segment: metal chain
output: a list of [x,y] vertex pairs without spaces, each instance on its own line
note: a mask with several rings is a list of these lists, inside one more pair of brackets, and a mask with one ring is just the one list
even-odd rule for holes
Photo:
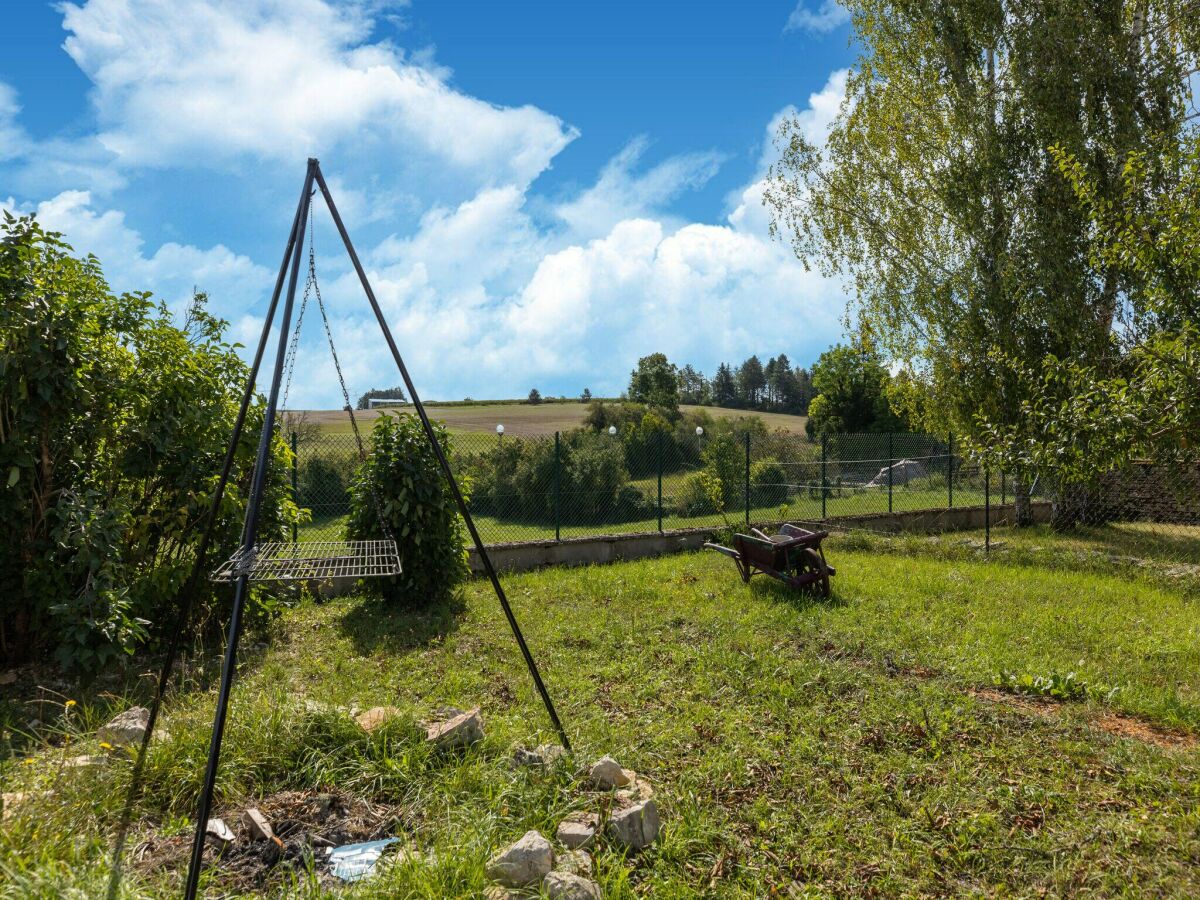
[[[310,219],[309,242],[308,281],[316,298],[344,401],[344,409],[348,413],[358,450],[361,463],[365,466],[368,461],[363,441],[358,426],[334,342],[328,317],[316,276],[313,231]],[[375,485],[374,479],[368,476],[368,482],[379,525],[386,539],[395,540],[383,514],[382,504]]]

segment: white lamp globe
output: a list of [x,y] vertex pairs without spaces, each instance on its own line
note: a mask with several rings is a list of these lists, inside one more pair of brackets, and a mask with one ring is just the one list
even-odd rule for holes
[[505,429],[503,424],[497,424],[496,429],[496,433],[503,436]]
[[608,430],[609,435],[616,435],[617,431],[617,430],[616,426],[610,426]]
[[704,430],[702,426],[696,426],[695,432],[698,437],[704,435]]

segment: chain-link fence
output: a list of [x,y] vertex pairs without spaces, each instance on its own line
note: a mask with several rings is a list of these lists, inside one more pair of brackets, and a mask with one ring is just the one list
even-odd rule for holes
[[[955,452],[953,439],[911,434],[837,434],[813,441],[800,434],[726,431],[715,434],[682,434],[665,431],[620,434],[579,429],[550,435],[522,436],[463,433],[452,435],[449,450],[454,469],[469,491],[471,511],[485,542],[501,543],[779,521],[843,521],[917,511],[940,511],[991,503],[1000,523],[1004,505],[1012,502],[1011,485],[1002,473],[989,477]],[[293,481],[297,505],[310,511],[310,521],[298,528],[298,540],[340,539],[349,509],[349,490],[360,458],[353,434],[311,429],[288,435],[295,451]]]

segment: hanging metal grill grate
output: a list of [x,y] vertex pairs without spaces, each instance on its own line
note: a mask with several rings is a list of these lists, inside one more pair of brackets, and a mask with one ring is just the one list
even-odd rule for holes
[[211,580],[218,582],[231,582],[245,574],[250,581],[292,581],[335,578],[385,577],[401,574],[401,566],[395,540],[361,540],[355,541],[274,542],[257,545],[247,554],[241,549],[212,573]]

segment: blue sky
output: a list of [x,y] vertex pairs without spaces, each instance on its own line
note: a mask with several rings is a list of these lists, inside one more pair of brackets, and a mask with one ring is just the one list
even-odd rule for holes
[[[565,2],[492,3],[289,0],[92,0],[65,5],[21,0],[0,34],[0,205],[38,216],[101,260],[116,289],[152,289],[176,308],[198,285],[244,342],[256,335],[307,155],[319,155],[420,388],[431,397],[523,395],[532,385],[551,394],[619,391],[638,356],[658,350],[710,372],[719,361],[783,352],[805,364],[841,334],[844,291],[799,266],[782,243],[768,239],[759,183],[772,154],[770,135],[779,115],[798,114],[818,141],[837,110],[845,69],[853,60],[845,16],[832,1],[678,4]],[[352,392],[396,381],[328,225],[317,217],[319,265]],[[310,328],[292,405],[335,406],[338,392],[317,328]]]

